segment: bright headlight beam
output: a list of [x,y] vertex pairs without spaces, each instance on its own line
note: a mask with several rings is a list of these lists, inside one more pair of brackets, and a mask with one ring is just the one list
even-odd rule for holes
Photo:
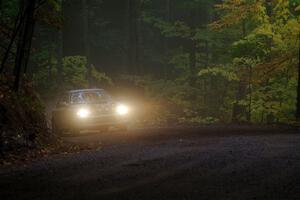
[[130,109],[126,106],[121,104],[119,105],[117,105],[116,110],[117,114],[121,115],[125,115],[128,114],[129,110]]
[[77,116],[81,118],[86,118],[90,115],[90,111],[87,109],[83,108],[81,109],[77,112]]

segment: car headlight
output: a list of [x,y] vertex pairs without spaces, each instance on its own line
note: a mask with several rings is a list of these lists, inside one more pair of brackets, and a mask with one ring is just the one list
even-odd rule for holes
[[129,110],[129,109],[126,105],[120,104],[116,106],[116,111],[118,115],[124,115],[128,114]]
[[86,118],[90,115],[90,111],[87,109],[83,108],[81,109],[77,112],[77,116],[80,118]]

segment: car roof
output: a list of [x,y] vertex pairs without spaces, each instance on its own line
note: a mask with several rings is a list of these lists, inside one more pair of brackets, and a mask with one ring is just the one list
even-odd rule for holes
[[104,91],[104,89],[78,89],[76,90],[69,90],[68,93],[72,93],[85,92],[91,92],[100,91]]

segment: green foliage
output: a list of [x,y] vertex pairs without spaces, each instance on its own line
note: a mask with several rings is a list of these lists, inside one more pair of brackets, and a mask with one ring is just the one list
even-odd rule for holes
[[[220,87],[212,91],[208,89],[207,91],[201,87],[201,80],[199,79],[196,86],[190,86],[187,81],[180,78],[173,80],[154,79],[150,77],[132,76],[124,76],[125,79],[144,89],[145,95],[147,100],[146,113],[140,120],[147,124],[197,124],[202,123],[207,124],[221,122],[229,122],[228,118],[230,115],[229,108],[231,103],[230,101],[224,102],[221,106],[218,102],[225,98],[224,91],[224,87]],[[210,96],[214,96],[218,94],[220,98],[210,99]],[[211,108],[217,106],[213,109]]]
[[52,27],[59,29],[61,29],[63,25],[62,6],[62,1],[64,0],[44,0],[46,1],[42,2],[36,11],[36,16],[38,21],[51,26]]
[[64,85],[67,89],[81,88],[85,88],[88,86],[88,82],[86,78],[87,70],[86,66],[87,62],[86,58],[82,56],[71,56],[63,58],[63,67],[62,74]]
[[[177,42],[167,54],[167,63],[173,67],[174,80],[150,80],[145,86],[148,95],[160,101],[164,100],[182,111],[174,113],[169,111],[167,116],[179,119],[202,122],[207,118],[211,117],[217,121],[230,121],[232,111],[236,105],[243,108],[239,114],[242,119],[260,123],[271,122],[287,122],[293,119],[296,102],[296,72],[300,26],[299,9],[299,0],[275,0],[268,4],[264,1],[244,0],[226,0],[215,6],[220,18],[209,25],[210,30],[205,27],[210,22],[195,23],[189,18],[182,17],[167,21],[164,16],[154,12],[145,12],[144,21],[160,31],[162,36],[177,40]],[[190,46],[191,42],[196,42],[196,68],[198,75],[196,82],[193,86],[189,83],[190,77],[191,50]],[[190,1],[173,3],[177,10],[184,9],[192,13],[195,8],[200,8],[208,5],[208,1]]]
[[[34,59],[41,65],[35,73],[33,73],[33,80],[34,86],[43,96],[51,95],[65,90],[82,88],[86,88],[90,85],[87,79],[87,62],[86,57],[82,56],[72,56],[64,57],[62,61],[62,79],[59,84],[58,77],[58,65],[56,58],[47,51],[45,51],[36,55]],[[113,85],[113,80],[104,73],[100,72],[92,64],[91,75],[91,80],[93,85],[100,87]]]
[[56,89],[56,79],[55,79],[57,72],[56,65],[57,67],[57,62],[55,56],[52,52],[53,47],[49,46],[46,46],[46,47],[42,49],[37,53],[32,56],[32,60],[37,63],[38,63],[38,65],[34,71],[32,76],[33,84],[36,89],[43,94],[46,93],[51,93]]
[[[173,79],[150,79],[144,86],[147,96],[166,108],[159,111],[160,115],[170,119],[165,121],[176,121],[180,123],[184,122],[195,123],[229,122],[231,113],[232,101],[229,100],[233,94],[227,87],[232,87],[239,78],[235,70],[227,68],[214,57],[223,57],[223,53],[218,52],[219,49],[228,47],[222,44],[224,36],[220,35],[214,33],[206,27],[209,22],[205,15],[200,14],[199,11],[208,12],[207,15],[212,14],[213,2],[204,0],[192,0],[172,3],[179,11],[184,11],[195,14],[189,14],[188,17],[183,15],[177,18],[167,21],[165,17],[154,12],[146,11],[143,18],[146,23],[151,24],[154,28],[159,30],[160,34],[169,40],[173,41],[171,50],[170,48],[164,58],[164,65],[168,64],[173,68],[169,70],[173,75]],[[193,72],[192,59],[193,55],[195,58],[195,72]],[[194,45],[195,51],[191,52],[191,45]],[[215,67],[208,67],[209,62]],[[228,36],[232,36],[232,32],[228,32]],[[167,113],[165,116],[161,113]],[[200,75],[197,77],[198,71]],[[194,79],[193,83],[190,82]]]
[[[87,79],[87,61],[86,57],[80,56],[68,56],[70,57],[65,57],[63,60],[63,69],[62,73],[63,77],[63,83],[66,88],[66,89],[87,88],[89,84],[89,82]],[[102,86],[100,85],[112,85],[113,83],[112,79],[105,74],[100,72],[92,65],[91,68],[91,81],[96,85],[100,87]]]
[[105,74],[107,73],[100,72],[95,68],[96,67],[92,65],[91,75],[92,81],[93,79],[94,84],[101,86],[101,85],[105,85],[112,86],[113,85],[113,81],[110,77]]
[[245,38],[233,43],[232,49],[232,53],[233,57],[246,57],[254,59],[262,59],[266,57],[270,52],[270,47],[269,49],[268,42],[272,40],[271,36],[260,34],[250,34]]
[[214,76],[218,76],[222,77],[226,80],[231,81],[238,81],[239,79],[238,75],[227,66],[223,67],[211,67],[206,69],[200,70],[200,72],[198,74],[200,77],[205,75]]
[[[299,16],[293,14],[299,2],[295,1],[287,1],[277,0],[271,3],[267,9],[264,1],[230,1],[228,0],[217,7],[224,12],[222,18],[211,25],[216,29],[233,29],[237,26],[245,26],[247,35],[233,42],[231,49],[232,62],[241,79],[245,79],[248,83],[247,89],[247,95],[237,102],[242,105],[249,107],[252,119],[251,120],[255,122],[286,122],[290,121],[294,118],[294,114],[296,102],[296,79],[295,75],[297,63],[298,36],[300,29],[299,20]],[[243,13],[240,18],[232,18],[237,15]],[[247,12],[251,10],[255,10],[258,12]]]
[[161,34],[167,37],[171,37],[190,38],[191,36],[192,32],[191,28],[182,21],[176,21],[172,23],[164,21],[164,20],[151,16],[147,15],[144,15],[144,21],[151,24],[156,28],[158,28],[161,32]]
[[5,22],[10,22],[10,20],[17,17],[18,13],[18,0],[11,0],[9,1],[2,1],[2,6],[0,14],[2,23]]
[[[272,122],[287,122],[292,120],[295,109],[298,52],[300,25],[300,0],[276,0],[272,1],[236,0],[215,1],[203,0],[170,1],[169,7],[160,1],[152,0],[141,1],[141,4],[130,22],[119,21],[115,15],[109,19],[108,14],[98,13],[99,7],[99,1],[90,4],[90,29],[89,40],[92,44],[90,49],[97,52],[103,65],[100,72],[98,66],[91,65],[91,78],[87,81],[87,59],[82,56],[71,56],[63,58],[61,70],[57,55],[58,43],[48,39],[57,37],[57,30],[62,24],[61,1],[53,0],[49,0],[40,8],[36,16],[43,27],[39,33],[47,32],[48,36],[47,40],[39,39],[40,45],[31,58],[34,64],[32,71],[33,82],[34,86],[42,95],[53,94],[62,90],[78,88],[112,86],[113,82],[111,76],[120,75],[121,71],[127,74],[138,70],[139,76],[128,75],[125,79],[142,88],[149,102],[149,109],[146,121],[158,124],[175,122],[180,123],[208,123],[229,122],[234,118],[233,114],[237,107],[242,107],[237,114],[244,120],[261,123]],[[5,1],[1,15],[4,22],[11,22],[17,17],[18,1]],[[137,66],[129,66],[131,51],[137,51],[136,58]],[[47,29],[49,24],[55,31]],[[95,58],[95,53],[91,51],[91,56]],[[219,19],[213,22],[212,18]]]

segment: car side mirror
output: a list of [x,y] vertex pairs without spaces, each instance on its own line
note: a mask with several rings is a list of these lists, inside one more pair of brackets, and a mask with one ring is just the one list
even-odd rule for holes
[[68,105],[67,102],[59,102],[57,105],[57,107],[62,108],[62,107],[66,107]]

